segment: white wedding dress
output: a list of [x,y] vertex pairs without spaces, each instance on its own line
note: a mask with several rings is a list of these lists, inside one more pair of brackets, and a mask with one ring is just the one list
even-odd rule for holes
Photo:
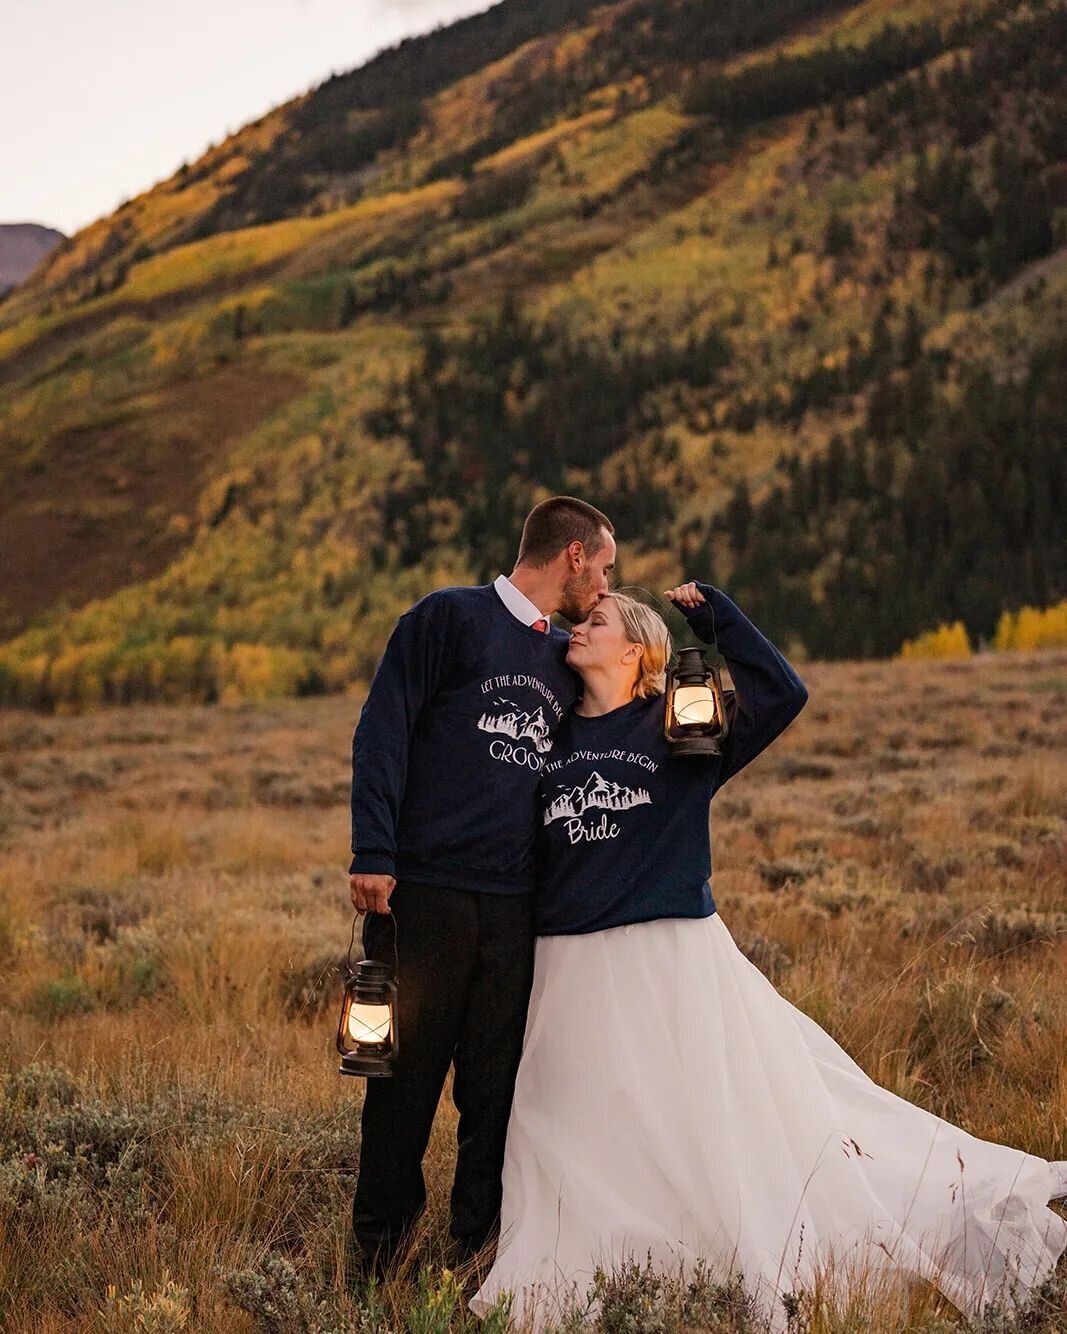
[[537,941],[534,984],[506,1146],[500,1240],[496,1261],[470,1305],[481,1316],[510,1291],[513,1316],[539,1330],[559,1316],[575,1296],[582,1306],[595,1272],[633,1259],[678,1275],[703,1260],[712,1279],[738,1270],[765,1311],[769,1330],[785,1330],[783,1295],[810,1285],[832,1260],[837,1291],[873,1270],[928,1278],[967,1315],[1014,1292],[1019,1300],[1049,1276],[1067,1247],[1067,1222],[1047,1204],[1067,1192],[1067,1165],[977,1138],[876,1084],[819,1025],[790,1003],[741,952],[717,912],[705,919],[666,919],[582,935],[543,937]]

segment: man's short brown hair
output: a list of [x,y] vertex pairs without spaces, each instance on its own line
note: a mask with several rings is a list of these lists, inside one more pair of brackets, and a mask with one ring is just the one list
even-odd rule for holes
[[574,541],[582,542],[588,555],[594,555],[604,543],[604,533],[613,534],[615,530],[609,519],[597,508],[579,499],[568,496],[555,496],[541,502],[530,511],[524,523],[517,562],[538,568],[547,565],[565,548]]

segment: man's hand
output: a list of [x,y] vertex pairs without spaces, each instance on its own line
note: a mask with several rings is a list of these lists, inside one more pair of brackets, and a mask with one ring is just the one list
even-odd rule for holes
[[351,874],[350,879],[350,894],[352,903],[357,912],[375,912],[384,914],[389,913],[389,898],[396,884],[395,877],[382,874]]
[[689,607],[696,607],[707,600],[697,587],[696,582],[692,581],[665,591],[664,596],[673,602]]

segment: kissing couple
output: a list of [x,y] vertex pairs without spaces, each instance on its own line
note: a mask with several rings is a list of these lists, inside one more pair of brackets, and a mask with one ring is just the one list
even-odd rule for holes
[[[965,1313],[1042,1284],[1067,1248],[1067,1222],[1047,1204],[1067,1192],[1067,1165],[976,1137],[877,1085],[818,1024],[784,998],[738,948],[714,901],[709,806],[724,785],[775,740],[803,709],[809,694],[793,666],[720,587],[692,580],[666,592],[698,639],[716,644],[733,680],[720,755],[674,755],[663,729],[671,635],[657,612],[609,586],[617,548],[610,519],[587,502],[561,495],[538,503],[525,520],[514,570],[486,585],[433,591],[400,617],[379,664],[353,736],[351,902],[363,918],[364,954],[397,967],[400,1047],[391,1078],[367,1080],[352,1223],[364,1274],[387,1274],[426,1203],[422,1162],[449,1067],[459,1132],[449,1223],[456,1262],[478,1261],[471,1309],[481,1316],[510,1293],[513,1315],[539,1330],[582,1308],[595,1274],[635,1260],[666,1272],[742,1278],[774,1331],[787,1327],[783,1300],[833,1269],[835,1288],[878,1272],[931,1282]],[[569,634],[550,623],[557,612],[573,626]]]

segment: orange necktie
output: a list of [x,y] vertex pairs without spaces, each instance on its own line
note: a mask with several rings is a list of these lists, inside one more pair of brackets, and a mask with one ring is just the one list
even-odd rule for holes
[[532,628],[543,633],[547,633],[549,627],[548,622],[545,618],[540,618],[532,623]]

